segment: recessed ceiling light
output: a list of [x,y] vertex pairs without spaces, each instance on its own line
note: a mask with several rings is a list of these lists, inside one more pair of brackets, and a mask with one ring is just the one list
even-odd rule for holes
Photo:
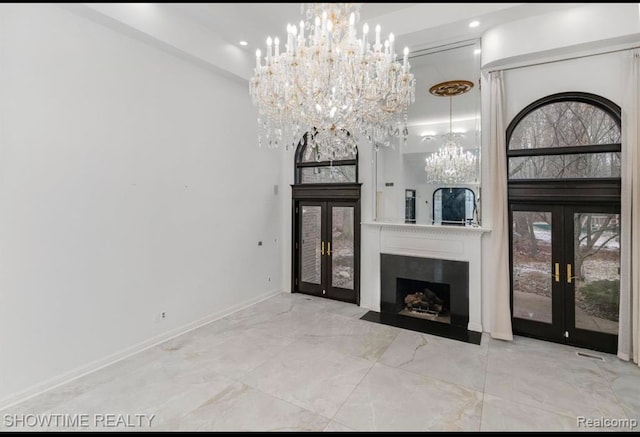
[[478,26],[479,26],[480,22],[476,20],[477,21],[473,21],[469,23],[469,27],[474,28]]
[[247,46],[248,44],[248,42],[246,41],[241,41],[238,43],[242,46]]
[[475,49],[474,51],[474,55],[475,53],[476,55],[481,53],[481,49]]

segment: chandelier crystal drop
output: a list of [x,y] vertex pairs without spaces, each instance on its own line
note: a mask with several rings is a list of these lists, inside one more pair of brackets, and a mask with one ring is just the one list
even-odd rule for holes
[[310,132],[306,145],[323,150],[322,155],[340,157],[352,152],[360,138],[364,137],[376,146],[391,146],[396,139],[407,140],[407,108],[415,99],[415,80],[408,61],[408,48],[404,49],[403,63],[396,61],[393,33],[382,43],[380,25],[376,26],[374,36],[370,41],[368,24],[363,24],[361,36],[357,36],[356,25],[359,20],[360,3],[304,3],[301,8],[303,17],[298,26],[288,24],[286,41],[281,51],[279,38],[268,38],[264,63],[261,51],[257,49],[255,73],[250,82],[250,95],[258,110],[259,145],[265,144],[269,147],[295,146],[306,132]]
[[443,184],[450,186],[462,183],[474,182],[476,178],[476,155],[468,151],[466,153],[458,142],[462,134],[453,132],[452,123],[452,98],[457,95],[462,94],[468,91],[473,87],[473,83],[468,81],[447,81],[433,86],[429,91],[436,96],[448,96],[450,100],[450,120],[449,133],[443,135],[444,145],[436,152],[427,157],[425,161],[425,169],[427,182]]

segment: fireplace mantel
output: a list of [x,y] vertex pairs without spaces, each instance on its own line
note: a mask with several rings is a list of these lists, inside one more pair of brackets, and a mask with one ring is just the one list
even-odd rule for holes
[[377,222],[363,222],[363,268],[372,273],[362,278],[361,305],[374,311],[379,311],[380,293],[380,253],[459,261],[469,262],[469,317],[468,330],[482,333],[481,306],[482,261],[481,250],[482,235],[491,230],[486,228],[470,226],[424,225]]
[[408,231],[419,232],[450,233],[461,233],[465,234],[470,233],[478,233],[480,234],[491,231],[490,229],[478,226],[458,226],[448,225],[414,224],[391,222],[362,222],[362,226],[368,226],[384,228],[388,228],[403,229]]

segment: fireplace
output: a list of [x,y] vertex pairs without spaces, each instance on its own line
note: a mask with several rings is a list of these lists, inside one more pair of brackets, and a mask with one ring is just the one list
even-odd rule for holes
[[[423,284],[433,292],[442,294],[442,298],[447,299],[451,325],[466,328],[469,320],[469,299],[468,295],[469,283],[469,263],[464,261],[456,261],[408,256],[380,254],[381,271],[381,313],[398,314],[398,299],[407,284],[419,287]],[[449,296],[444,296],[445,292]]]
[[468,342],[480,345],[481,333],[467,330],[469,319],[469,262],[461,261],[389,254],[383,253],[380,256],[381,289],[380,298],[380,313],[371,311],[361,318],[367,320]]
[[441,323],[450,324],[450,286],[446,284],[401,278],[397,278],[396,283],[396,313],[402,315],[409,316]]

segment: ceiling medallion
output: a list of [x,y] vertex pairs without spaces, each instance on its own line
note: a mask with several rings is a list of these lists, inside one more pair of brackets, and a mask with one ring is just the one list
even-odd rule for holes
[[449,81],[446,81],[432,86],[429,90],[430,93],[436,96],[446,97],[455,96],[466,93],[474,86],[472,82],[465,80],[453,80]]

